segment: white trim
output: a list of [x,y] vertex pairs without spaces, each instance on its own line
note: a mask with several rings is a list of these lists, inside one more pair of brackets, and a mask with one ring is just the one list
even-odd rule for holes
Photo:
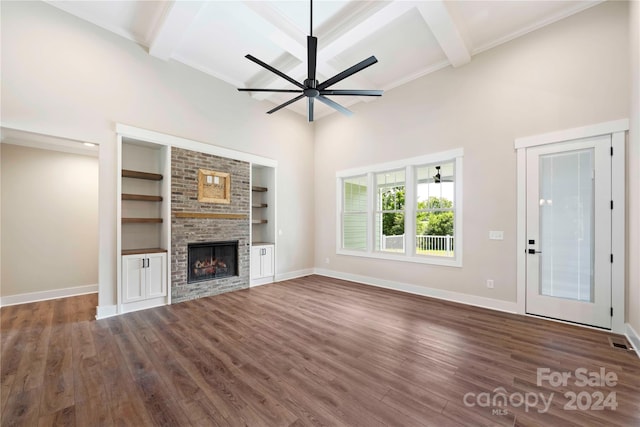
[[498,38],[499,39],[494,39],[483,45],[474,48],[471,53],[473,56],[503,44],[549,25],[587,9],[602,3],[606,0],[593,0],[585,2],[578,2],[572,7],[552,16],[527,26],[523,28],[519,28],[513,32]]
[[314,268],[304,269],[295,271],[287,272],[289,273],[276,274],[275,278],[275,282],[277,282],[295,279],[307,276],[314,274]]
[[517,242],[516,246],[517,258],[517,272],[516,283],[517,299],[516,303],[518,308],[517,312],[524,315],[526,311],[526,222],[526,149],[517,149]]
[[395,255],[391,253],[376,251],[371,252],[354,250],[346,250],[339,247],[336,251],[337,255],[353,256],[387,260],[394,261],[418,263],[422,264],[437,265],[455,267],[462,267],[461,260],[458,260],[452,257],[442,257],[422,255],[411,256],[407,254],[401,254]]
[[[0,127],[3,133],[7,131],[11,133],[15,132],[20,133],[26,133],[34,136],[38,136],[48,138],[53,138],[66,141],[82,143],[87,142],[100,145],[100,141],[78,136],[71,137],[62,135],[51,131],[47,129],[38,128],[34,126],[27,128],[10,124],[6,122],[0,122]],[[3,135],[1,139],[5,139]]]
[[116,196],[116,255],[116,301],[117,313],[121,312],[118,308],[122,306],[122,297],[123,293],[122,288],[122,207],[122,168],[123,142],[122,135],[118,134],[116,136]]
[[11,295],[0,297],[0,307],[29,303],[54,299],[63,298],[95,293],[98,292],[98,284],[90,284],[81,286],[42,291]]
[[250,287],[255,287],[273,283],[275,282],[273,275],[268,277],[260,278],[250,280]]
[[515,314],[517,306],[515,302],[494,299],[451,291],[404,283],[348,273],[341,272],[319,268],[315,268],[315,274],[328,277],[345,280],[378,287],[395,290],[407,293],[429,297],[449,301]]
[[626,204],[625,197],[626,193],[625,174],[626,157],[625,150],[625,131],[612,133],[611,143],[613,148],[612,167],[612,175],[611,180],[612,184],[611,197],[613,201],[611,238],[612,244],[611,252],[614,260],[611,271],[611,303],[614,310],[612,318],[612,331],[623,333],[625,322],[625,279],[626,265],[625,261],[626,233]]
[[336,177],[339,178],[349,177],[359,175],[365,175],[368,173],[373,173],[396,169],[403,169],[408,165],[421,165],[440,162],[449,161],[455,158],[463,157],[464,153],[464,148],[459,148],[446,151],[420,156],[381,163],[336,172]]
[[118,315],[117,309],[117,305],[111,305],[107,306],[97,306],[96,311],[96,319],[98,320]]
[[120,304],[119,315],[131,312],[137,311],[168,305],[166,296],[161,296],[159,297],[151,298],[143,300]]
[[628,340],[632,345],[633,346],[635,351],[639,358],[640,358],[640,336],[629,323],[625,323],[625,332],[624,334]]
[[161,193],[163,197],[168,202],[162,203],[163,209],[162,216],[164,224],[162,226],[163,233],[162,234],[161,243],[167,251],[167,261],[165,266],[167,279],[166,300],[167,305],[171,305],[172,300],[171,271],[172,247],[172,214],[171,198],[172,180],[172,175],[171,171],[172,167],[172,147],[165,147],[164,156],[164,167]]
[[535,146],[560,142],[615,133],[629,130],[629,119],[621,119],[587,126],[568,129],[537,135],[516,138],[514,144],[515,149],[520,149]]
[[58,138],[48,137],[42,135],[32,134],[26,135],[20,131],[21,134],[14,136],[7,136],[6,131],[8,130],[3,128],[0,144],[13,145],[44,150],[67,153],[85,156],[98,158],[99,145],[95,144],[91,147],[85,146],[84,142]]
[[172,146],[228,158],[258,164],[264,166],[277,167],[277,160],[272,159],[248,153],[238,151],[206,143],[152,131],[123,124],[117,122],[116,127],[116,132],[124,137],[155,143],[162,145]]

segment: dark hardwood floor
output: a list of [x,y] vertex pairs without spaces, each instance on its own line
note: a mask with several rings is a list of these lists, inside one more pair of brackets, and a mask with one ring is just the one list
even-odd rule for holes
[[[2,425],[49,426],[153,425],[164,426],[304,426],[311,425],[372,426],[640,426],[640,361],[634,353],[610,347],[608,333],[430,299],[317,276],[308,277],[95,321],[96,294],[1,308],[1,377],[0,402]],[[549,374],[571,372],[566,385],[555,386],[545,379],[539,387],[537,368],[549,368]],[[580,386],[579,368],[607,375],[608,384]]]

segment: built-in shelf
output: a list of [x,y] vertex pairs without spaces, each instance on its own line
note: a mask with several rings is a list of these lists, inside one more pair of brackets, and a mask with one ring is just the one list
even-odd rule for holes
[[268,204],[264,203],[260,203],[262,204],[254,204],[253,203],[252,208],[267,208],[268,206]]
[[260,220],[261,219],[253,219],[252,222],[252,224],[264,224],[268,223],[268,221],[264,219]]
[[164,219],[160,218],[122,218],[122,222],[123,224],[128,223],[162,223]]
[[255,192],[266,192],[269,190],[265,187],[255,186],[252,186],[252,191]]
[[161,181],[164,177],[160,174],[152,173],[136,171],[123,169],[122,172],[122,177],[148,180],[157,181]]
[[122,250],[122,255],[136,255],[140,254],[161,253],[166,253],[168,249],[158,248],[143,248],[139,249],[130,249]]
[[137,194],[122,194],[122,200],[139,201],[161,202],[163,200],[162,196],[143,195]]

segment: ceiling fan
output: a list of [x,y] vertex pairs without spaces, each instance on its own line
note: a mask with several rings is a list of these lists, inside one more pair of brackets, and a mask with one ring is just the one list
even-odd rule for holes
[[435,183],[437,184],[443,182],[453,182],[453,179],[449,178],[442,178],[440,172],[441,166],[437,165],[439,166],[435,166],[436,172],[437,173],[433,176],[434,182]]
[[271,66],[249,54],[245,57],[286,80],[298,87],[300,89],[269,89],[247,88],[238,88],[238,91],[251,92],[265,92],[300,93],[296,97],[268,111],[267,114],[271,114],[305,97],[308,103],[308,122],[314,122],[314,101],[317,100],[348,116],[353,115],[351,111],[327,97],[328,95],[333,96],[382,96],[383,90],[345,90],[329,89],[329,87],[362,70],[376,63],[378,59],[372,56],[343,71],[321,83],[316,78],[317,46],[318,40],[313,35],[313,0],[310,0],[310,34],[307,38],[307,57],[308,73],[307,78],[302,84]]

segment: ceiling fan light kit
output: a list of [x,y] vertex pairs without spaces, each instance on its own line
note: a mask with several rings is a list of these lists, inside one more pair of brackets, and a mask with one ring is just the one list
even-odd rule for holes
[[306,97],[308,105],[308,122],[314,122],[314,103],[316,99],[321,102],[345,115],[349,116],[354,113],[326,96],[382,96],[383,90],[367,90],[329,89],[329,87],[378,62],[374,55],[349,68],[321,83],[316,79],[317,51],[318,40],[313,35],[313,1],[310,0],[310,34],[307,38],[307,61],[308,69],[307,78],[301,83],[251,55],[247,53],[246,58],[268,70],[298,87],[297,89],[238,88],[238,91],[251,92],[298,93],[299,95],[284,103],[268,111],[267,114],[271,114],[293,103]]

